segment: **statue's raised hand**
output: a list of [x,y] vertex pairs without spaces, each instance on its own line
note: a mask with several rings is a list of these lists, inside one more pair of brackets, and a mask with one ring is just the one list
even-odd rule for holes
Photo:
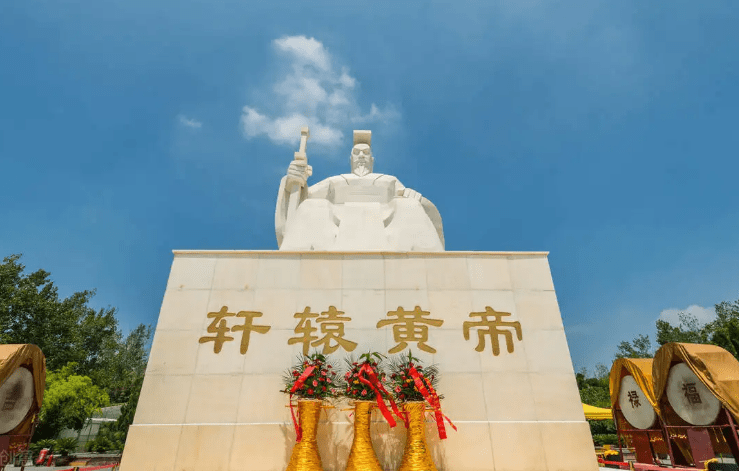
[[306,163],[308,161],[296,160],[298,159],[292,161],[288,168],[286,186],[289,189],[295,185],[302,187],[307,184],[307,180],[312,174],[312,167]]

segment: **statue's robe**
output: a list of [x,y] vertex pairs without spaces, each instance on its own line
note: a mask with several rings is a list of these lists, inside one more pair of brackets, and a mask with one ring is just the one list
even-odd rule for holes
[[361,251],[444,251],[444,241],[441,217],[436,207],[427,198],[402,197],[405,187],[395,176],[372,173],[360,177],[354,174],[347,174],[331,177],[300,191],[300,202],[296,210],[289,212],[289,194],[286,190],[287,177],[283,177],[280,185],[275,216],[276,234],[280,250]]

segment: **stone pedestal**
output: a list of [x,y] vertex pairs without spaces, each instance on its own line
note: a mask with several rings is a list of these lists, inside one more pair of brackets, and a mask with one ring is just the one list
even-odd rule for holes
[[[377,327],[379,321],[403,319],[416,325],[423,340],[409,340],[403,350],[439,367],[443,409],[460,430],[448,430],[449,439],[439,441],[434,423],[427,422],[429,443],[439,470],[543,470],[592,471],[598,469],[588,425],[584,417],[566,339],[545,252],[336,253],[256,251],[176,251],[156,330],[139,404],[123,455],[121,471],[198,471],[285,470],[295,438],[281,376],[303,350],[304,343],[289,340],[304,337],[296,313],[311,321],[313,350],[336,346],[337,341],[320,342],[339,323],[343,328],[343,339],[355,343],[355,357],[370,350],[386,353],[398,346],[403,335],[398,323]],[[325,471],[343,471],[352,442],[352,427],[348,413],[337,408],[322,413],[318,440]],[[398,469],[406,435],[402,424],[391,430],[375,412],[372,433],[377,454],[384,469]],[[339,361],[349,354],[341,345],[332,355]],[[342,321],[331,320],[330,307],[342,312]],[[422,322],[426,319],[443,321],[440,326]],[[497,340],[498,354],[493,353],[493,340]],[[225,335],[233,340],[217,341]]]

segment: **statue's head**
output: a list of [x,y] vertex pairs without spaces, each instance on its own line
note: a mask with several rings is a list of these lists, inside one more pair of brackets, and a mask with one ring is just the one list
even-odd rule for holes
[[354,145],[350,154],[351,170],[355,175],[362,176],[372,173],[374,159],[371,150],[371,131],[355,130],[354,133]]
[[351,165],[351,172],[359,176],[363,176],[372,173],[374,158],[373,158],[370,146],[366,144],[358,144],[353,147],[350,157]]

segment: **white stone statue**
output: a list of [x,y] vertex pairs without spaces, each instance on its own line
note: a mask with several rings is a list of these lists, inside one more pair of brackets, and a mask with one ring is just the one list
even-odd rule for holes
[[300,147],[281,182],[276,205],[275,226],[279,249],[295,251],[359,251],[428,252],[444,251],[444,240],[441,216],[434,204],[414,190],[407,188],[394,176],[373,173],[374,160],[371,150],[371,131],[354,131],[354,145],[350,155],[351,173],[330,177],[309,187],[306,181],[313,171],[304,152],[309,129],[303,127]]

